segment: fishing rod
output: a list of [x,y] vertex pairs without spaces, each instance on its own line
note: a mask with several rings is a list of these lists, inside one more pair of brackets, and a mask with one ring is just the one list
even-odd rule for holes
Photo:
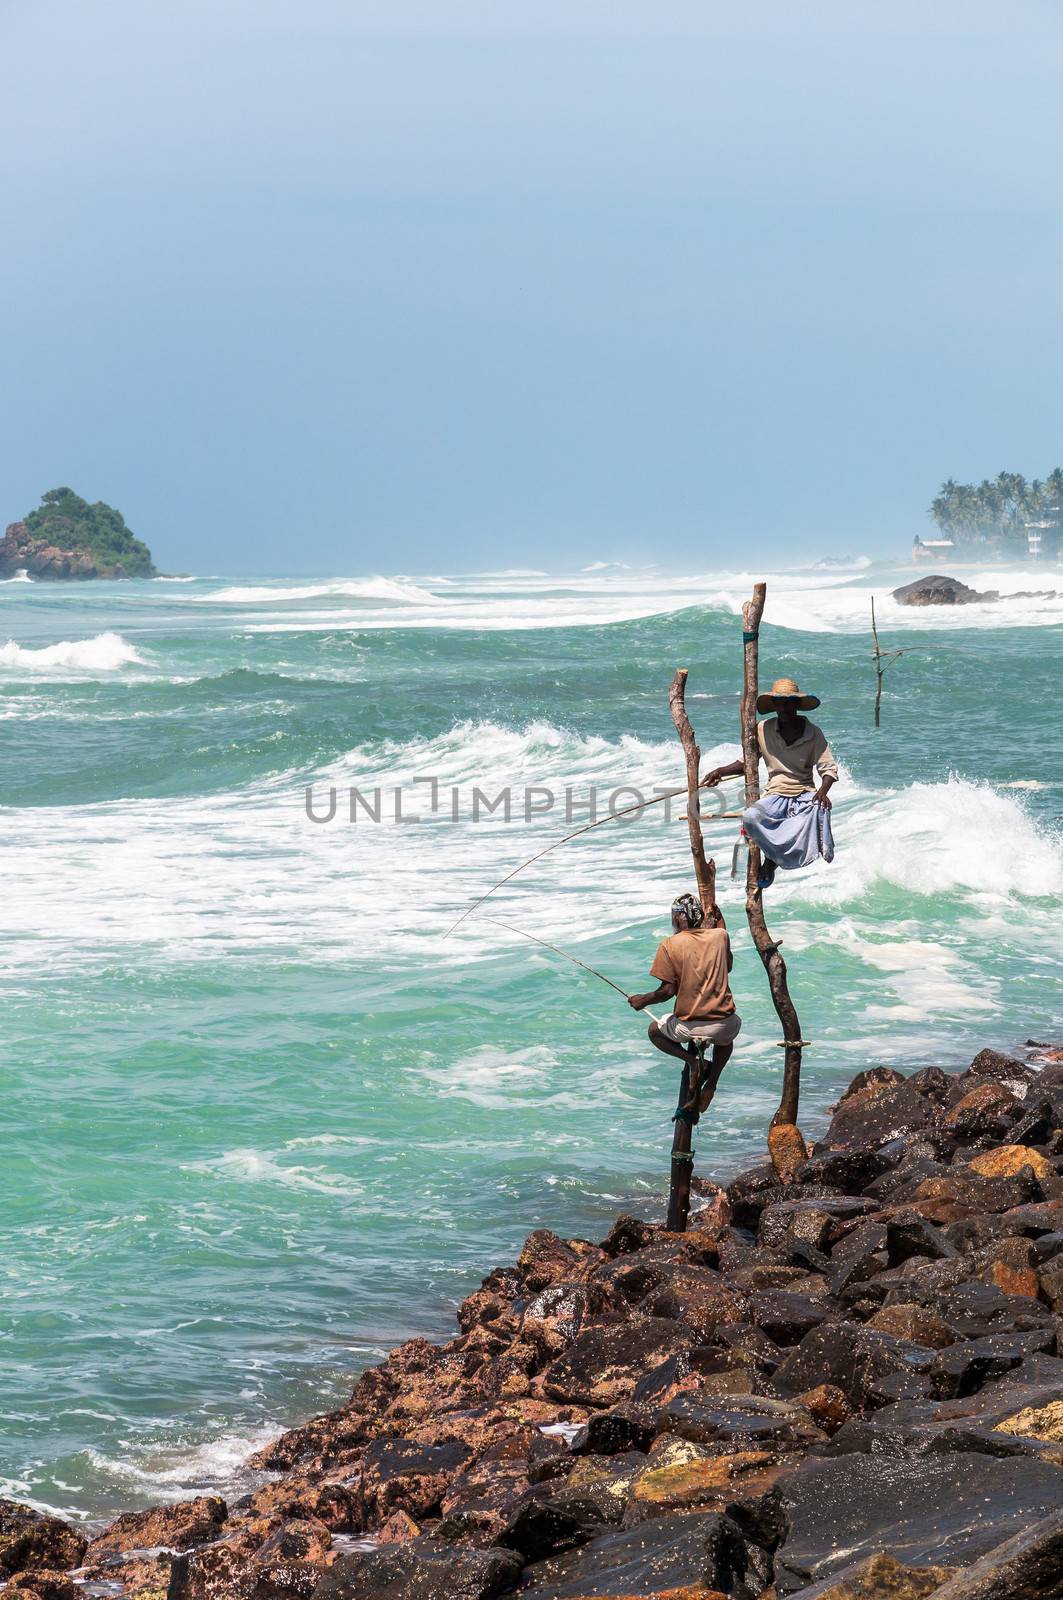
[[[519,873],[565,843],[603,824],[647,807],[689,793],[685,787],[672,791],[668,791],[649,800],[643,801],[610,813],[606,816],[589,822],[550,844],[517,866],[472,903],[441,937],[445,940],[468,917],[494,893]],[[707,822],[738,817],[742,814],[735,812],[702,819]]]
[[604,974],[568,952],[499,919],[485,916],[484,919],[536,943],[570,961],[595,976],[628,999],[628,992]]

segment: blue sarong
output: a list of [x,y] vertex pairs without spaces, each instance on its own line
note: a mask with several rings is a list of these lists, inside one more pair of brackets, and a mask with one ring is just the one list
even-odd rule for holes
[[821,805],[811,791],[797,796],[766,795],[745,810],[742,819],[747,837],[760,846],[764,856],[785,871],[810,864],[821,855],[828,863],[835,857],[830,809]]

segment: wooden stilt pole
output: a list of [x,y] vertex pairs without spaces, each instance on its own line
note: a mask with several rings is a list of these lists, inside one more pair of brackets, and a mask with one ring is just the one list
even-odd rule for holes
[[686,763],[688,796],[686,817],[696,880],[702,907],[707,919],[715,922],[717,914],[715,894],[715,862],[706,858],[700,816],[700,764],[701,754],[685,706],[685,687],[689,670],[680,668],[676,670],[669,694],[669,705],[673,721],[683,747]]
[[[691,851],[699,897],[707,921],[714,925],[717,919],[714,860],[706,857],[700,817],[700,751],[685,706],[686,669],[677,669],[669,693],[669,708],[685,755],[687,778],[687,807],[686,811]],[[674,1123],[667,1226],[670,1231],[686,1231],[693,1163],[692,1129],[685,1120],[679,1119]],[[688,1063],[682,1070],[678,1104],[684,1107],[693,1097],[697,1088],[695,1063]]]
[[[765,923],[760,883],[761,855],[759,847],[750,839],[747,866],[746,912],[751,935],[767,975],[772,999],[784,1036],[784,1076],[780,1105],[773,1118],[767,1139],[774,1168],[785,1181],[790,1181],[798,1165],[807,1157],[807,1147],[797,1126],[802,1050],[800,1023],[788,989],[786,967],[777,942],[773,941]],[[743,606],[744,679],[741,709],[742,744],[745,775],[745,802],[748,807],[759,798],[759,751],[756,704],[758,693],[759,657],[759,629],[766,597],[766,583],[755,584],[752,599]]]
[[[680,1118],[674,1124],[671,1158],[669,1200],[666,1224],[668,1231],[681,1232],[686,1230],[689,1214],[690,1192],[693,1166],[692,1129],[689,1123]],[[683,1069],[681,1077],[679,1104],[684,1105],[692,1095],[696,1086],[691,1082],[692,1072],[697,1069],[689,1062]]]

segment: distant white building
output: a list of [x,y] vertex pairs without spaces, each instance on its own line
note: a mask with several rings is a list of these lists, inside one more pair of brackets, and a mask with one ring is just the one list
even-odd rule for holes
[[950,539],[923,540],[916,534],[913,545],[913,559],[917,561],[933,559],[940,555],[947,555],[955,549],[955,541]]

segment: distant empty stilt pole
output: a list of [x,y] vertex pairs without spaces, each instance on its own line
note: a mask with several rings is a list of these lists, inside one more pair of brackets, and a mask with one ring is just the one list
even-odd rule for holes
[[873,640],[873,648],[872,653],[875,665],[876,677],[875,720],[876,729],[881,727],[881,704],[885,669],[906,653],[904,649],[899,649],[889,652],[883,652],[881,648],[877,628],[874,597],[871,597],[871,609]]
[[[769,1129],[768,1143],[773,1165],[785,1182],[790,1180],[798,1163],[807,1157],[807,1148],[797,1126],[803,1041],[798,1016],[789,993],[786,967],[777,942],[773,941],[766,926],[760,884],[761,854],[759,846],[750,838],[747,865],[746,914],[751,936],[767,974],[772,1000],[783,1031],[784,1073],[781,1100]],[[745,774],[745,804],[750,805],[759,798],[759,747],[757,731],[757,708],[759,665],[759,632],[766,596],[766,583],[755,584],[752,599],[743,606],[744,675],[741,708],[742,745]]]

